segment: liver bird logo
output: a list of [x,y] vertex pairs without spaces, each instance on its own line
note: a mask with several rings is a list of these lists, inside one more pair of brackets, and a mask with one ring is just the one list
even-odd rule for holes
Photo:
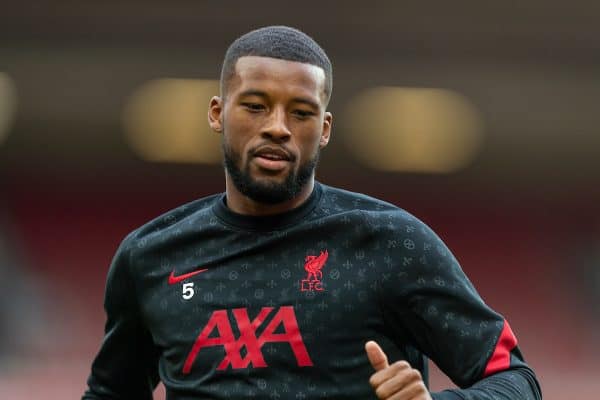
[[314,280],[318,281],[322,280],[322,275],[323,275],[321,270],[326,262],[328,258],[328,251],[326,250],[323,252],[322,250],[319,256],[310,255],[305,257],[305,264],[304,268],[308,274],[306,280]]

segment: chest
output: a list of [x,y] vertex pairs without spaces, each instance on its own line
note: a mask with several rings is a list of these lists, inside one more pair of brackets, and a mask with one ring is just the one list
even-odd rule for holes
[[[139,293],[144,321],[158,346],[162,347],[165,360],[184,374],[204,371],[232,371],[250,368],[286,368],[321,367],[330,371],[344,354],[350,358],[363,355],[364,338],[374,337],[383,327],[378,306],[377,291],[382,269],[386,269],[386,258],[379,245],[359,236],[322,236],[316,231],[309,234],[245,238],[222,247],[212,244],[208,247],[201,241],[171,246],[147,258]],[[336,347],[335,358],[330,349]]]

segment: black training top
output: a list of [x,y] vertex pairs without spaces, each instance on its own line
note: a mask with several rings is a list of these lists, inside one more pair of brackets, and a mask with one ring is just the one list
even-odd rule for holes
[[214,399],[376,399],[368,379],[373,372],[364,349],[365,341],[377,340],[391,361],[406,360],[427,377],[427,355],[462,389],[432,394],[435,399],[479,398],[484,399],[541,399],[535,375],[522,359],[515,337],[506,321],[483,302],[444,243],[424,223],[395,206],[370,197],[315,183],[315,190],[303,205],[284,214],[262,217],[238,215],[227,209],[225,194],[206,197],[173,210],[130,233],[117,251],[108,275],[105,298],[107,320],[104,340],[93,365],[84,399],[151,399],[154,387],[162,380],[169,400]]

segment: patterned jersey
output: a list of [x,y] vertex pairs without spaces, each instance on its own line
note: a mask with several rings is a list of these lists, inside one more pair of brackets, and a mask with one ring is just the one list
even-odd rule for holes
[[[365,341],[376,340],[391,360],[406,360],[426,377],[428,356],[460,387],[469,388],[505,372],[522,377],[516,392],[528,391],[523,398],[540,398],[536,379],[521,357],[515,337],[506,321],[483,302],[444,243],[423,222],[395,206],[373,198],[316,183],[312,195],[303,205],[284,214],[262,217],[235,214],[227,208],[225,194],[207,197],[177,208],[132,232],[122,243],[115,256],[108,275],[105,297],[107,318],[104,341],[93,363],[85,399],[152,399],[152,389],[162,380],[169,400],[214,399],[376,399],[368,380],[373,371],[364,349]],[[463,390],[433,394],[434,398],[469,398]],[[483,384],[481,398],[498,398]]]

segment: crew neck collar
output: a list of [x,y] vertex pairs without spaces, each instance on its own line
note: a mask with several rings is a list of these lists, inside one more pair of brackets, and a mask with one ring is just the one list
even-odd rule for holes
[[299,206],[291,210],[282,213],[264,216],[259,216],[240,214],[234,212],[227,207],[226,202],[226,193],[219,196],[213,207],[213,211],[218,218],[228,225],[250,231],[275,231],[295,224],[304,218],[313,210],[320,200],[322,192],[322,187],[320,183],[315,181],[312,193],[306,201]]

